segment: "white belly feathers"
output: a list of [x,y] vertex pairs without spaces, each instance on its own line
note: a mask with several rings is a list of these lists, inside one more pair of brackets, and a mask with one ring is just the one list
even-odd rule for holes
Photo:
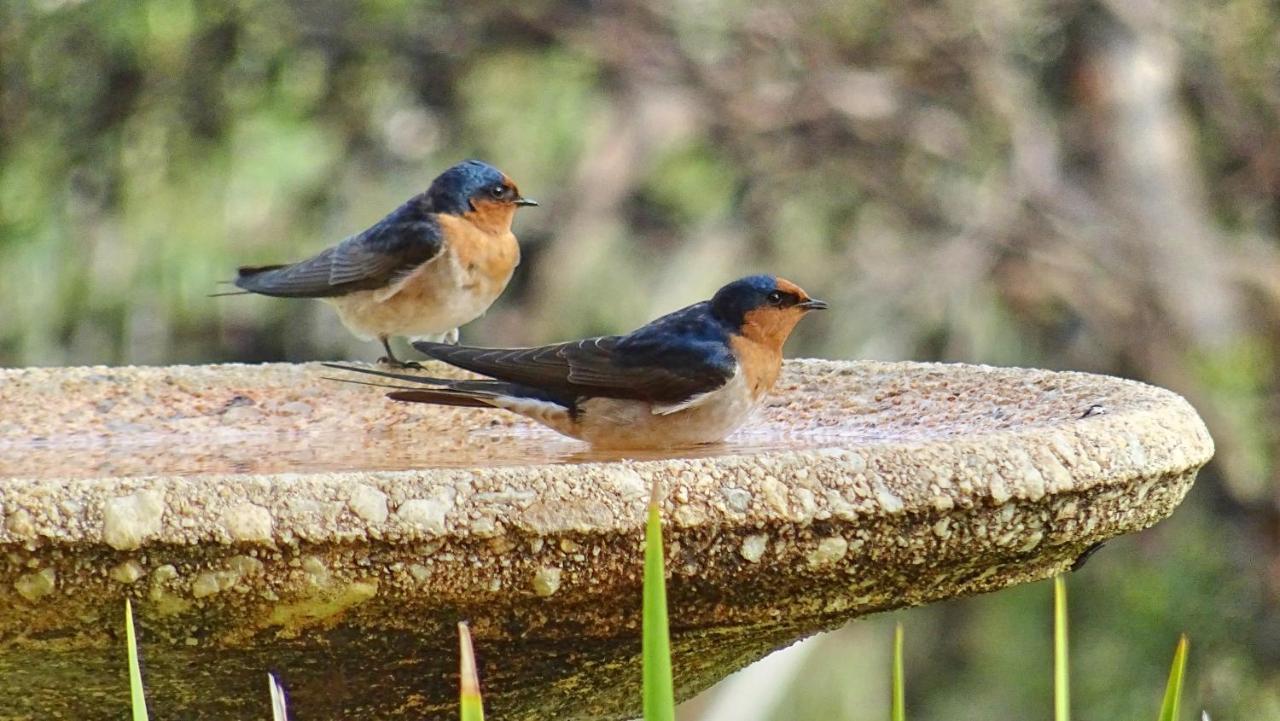
[[550,408],[540,408],[536,415],[527,407],[509,409],[529,415],[566,435],[586,441],[599,448],[631,449],[688,446],[720,441],[743,424],[764,398],[764,394],[753,394],[742,373],[737,373],[725,386],[699,397],[677,410],[643,401],[606,398],[594,398],[581,402],[578,418],[571,418],[566,410],[551,414]]
[[[443,335],[481,316],[503,291],[514,271],[514,264],[494,277],[488,275],[484,266],[469,262],[465,268],[453,250],[448,248],[435,258],[419,267],[391,286],[382,289],[356,292],[340,297],[323,299],[335,308],[343,324],[356,335],[367,340],[390,336],[425,337]],[[507,240],[512,246],[517,241],[509,234]]]

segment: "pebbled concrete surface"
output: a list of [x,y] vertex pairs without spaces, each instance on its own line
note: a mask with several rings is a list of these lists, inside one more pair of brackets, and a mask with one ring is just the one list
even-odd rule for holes
[[337,372],[314,365],[0,370],[0,691],[24,717],[119,718],[127,705],[119,618],[126,594],[134,600],[154,712],[163,717],[222,719],[265,712],[264,670],[276,670],[290,690],[298,717],[455,718],[457,619],[471,620],[490,712],[503,719],[625,719],[638,713],[640,545],[647,487],[656,479],[664,485],[678,692],[685,697],[779,646],[861,615],[1039,579],[1062,570],[1091,543],[1150,526],[1173,511],[1212,452],[1212,442],[1193,408],[1172,393],[1134,382],[1092,375],[958,365],[793,361],[761,417],[720,446],[664,455],[605,456],[507,414],[391,403],[375,389],[323,380]]

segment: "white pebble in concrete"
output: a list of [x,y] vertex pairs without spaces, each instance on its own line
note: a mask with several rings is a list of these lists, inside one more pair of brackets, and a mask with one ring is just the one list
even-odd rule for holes
[[175,579],[179,576],[178,572],[175,566],[171,564],[164,564],[154,569],[152,573],[152,584],[163,584]]
[[744,513],[748,510],[752,497],[748,491],[740,488],[726,488],[723,492],[728,507],[737,512]]
[[452,501],[441,497],[429,499],[411,499],[400,505],[396,512],[396,516],[404,522],[430,532],[441,533],[445,531],[445,518],[447,514],[453,507]]
[[373,524],[381,524],[385,522],[388,516],[387,494],[367,484],[358,484],[352,491],[348,504],[354,514],[366,522]]
[[784,517],[789,517],[789,506],[787,498],[787,487],[773,476],[766,476],[760,484],[764,498],[769,507],[778,515]]
[[161,530],[165,507],[163,497],[158,491],[147,490],[107,500],[103,508],[103,540],[112,547],[118,550],[131,550],[139,548],[145,540],[158,534]]
[[533,581],[533,589],[538,596],[544,597],[548,597],[554,594],[560,588],[562,572],[560,568],[552,567],[541,567],[536,572]]
[[223,516],[222,522],[234,541],[243,542],[267,542],[272,539],[273,519],[268,509],[248,502],[231,507]]
[[144,572],[140,564],[134,560],[127,560],[113,567],[109,572],[110,577],[117,582],[124,584],[132,584],[141,578]]
[[903,500],[891,490],[882,482],[878,480],[874,483],[875,498],[886,514],[895,514],[903,510],[904,506]]
[[623,498],[636,499],[645,497],[649,489],[643,478],[634,469],[623,466],[619,467],[602,469],[602,476],[601,481],[605,484],[613,486]]
[[29,539],[34,538],[36,534],[33,519],[28,511],[20,508],[9,514],[6,520],[6,529],[15,536],[21,539]]
[[816,549],[809,553],[807,558],[809,565],[815,567],[829,565],[841,560],[846,554],[848,547],[848,542],[843,537],[835,536],[822,539]]
[[245,555],[237,555],[228,560],[228,565],[232,572],[240,576],[249,577],[258,575],[264,570],[264,564],[256,558]]
[[749,562],[756,563],[761,559],[767,548],[768,542],[768,536],[764,534],[755,534],[747,536],[743,539],[740,550],[740,555]]
[[220,589],[219,581],[216,575],[212,572],[203,572],[196,577],[193,581],[191,587],[192,596],[198,599],[203,598],[218,593]]
[[14,588],[23,598],[31,602],[35,602],[54,592],[57,582],[56,571],[52,568],[47,568],[38,572],[20,576],[14,582]]
[[315,586],[324,586],[329,585],[331,578],[330,570],[323,560],[315,556],[308,556],[303,559],[301,566],[306,575],[308,581]]

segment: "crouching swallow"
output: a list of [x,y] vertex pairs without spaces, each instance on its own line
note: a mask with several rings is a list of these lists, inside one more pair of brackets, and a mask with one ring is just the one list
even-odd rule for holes
[[788,280],[765,275],[742,278],[721,288],[712,298],[666,315],[627,335],[600,337],[534,348],[489,349],[417,341],[413,346],[429,356],[492,380],[452,380],[335,365],[331,367],[394,378],[432,387],[397,386],[388,396],[395,400],[455,406],[500,408],[531,418],[561,433],[601,448],[645,449],[687,446],[720,441],[740,426],[774,386],[780,372],[783,345],[797,322],[809,311],[828,307]]
[[240,268],[234,284],[245,291],[276,297],[322,299],[335,307],[343,324],[359,338],[380,340],[387,354],[381,361],[399,367],[411,366],[396,359],[387,340],[391,336],[450,338],[456,343],[456,329],[482,315],[503,291],[520,259],[519,246],[511,228],[516,207],[538,205],[522,195],[508,176],[481,161],[467,160],[448,169],[434,180],[428,190],[408,200],[373,226],[308,259],[292,264]]

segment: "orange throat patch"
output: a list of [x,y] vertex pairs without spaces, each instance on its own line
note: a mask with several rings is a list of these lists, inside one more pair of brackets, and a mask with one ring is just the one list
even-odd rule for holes
[[494,235],[501,235],[510,232],[516,209],[514,204],[507,202],[495,202],[483,200],[474,200],[473,204],[474,210],[464,213],[462,217],[481,230]]
[[513,203],[482,200],[473,201],[475,209],[460,216],[440,216],[445,234],[459,264],[475,283],[493,285],[499,293],[510,278],[514,269],[520,263],[520,249],[511,228],[516,208]]
[[739,364],[753,396],[758,398],[771,390],[779,376],[782,358],[782,348],[795,326],[804,315],[804,310],[798,307],[783,308],[759,308],[746,313],[740,335],[731,338],[731,344],[738,359]]

